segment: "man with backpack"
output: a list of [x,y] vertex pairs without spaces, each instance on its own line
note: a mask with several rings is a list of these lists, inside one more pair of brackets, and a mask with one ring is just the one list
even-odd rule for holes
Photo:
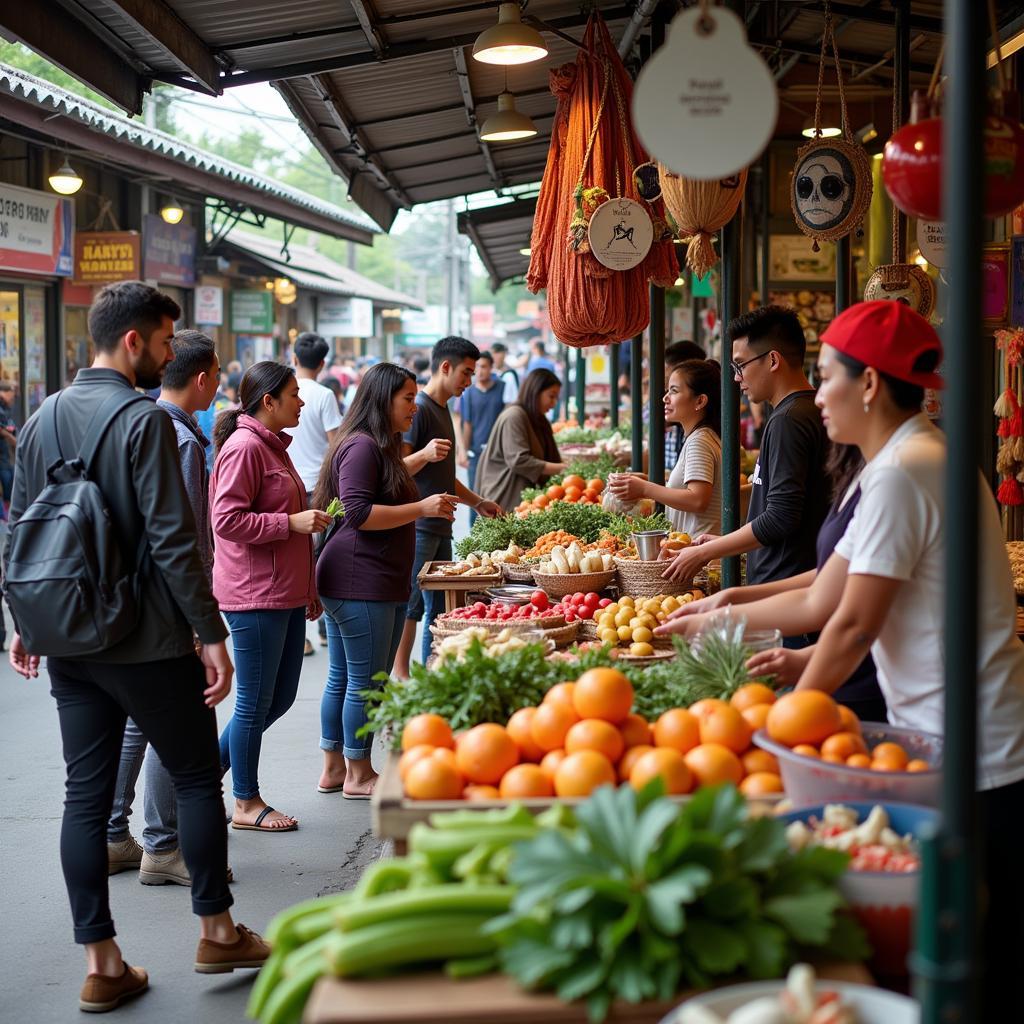
[[134,719],[169,772],[177,795],[181,849],[192,880],[192,907],[200,919],[201,936],[194,963],[198,973],[218,973],[262,965],[270,950],[259,936],[231,920],[227,875],[226,834],[214,708],[230,691],[233,668],[225,646],[226,633],[196,545],[196,523],[183,483],[174,428],[169,415],[134,390],[157,387],[172,356],[173,325],[181,311],[173,299],[138,281],[105,286],[91,307],[88,321],[97,356],[66,390],[49,397],[20,431],[9,530],[4,556],[4,589],[15,623],[9,662],[26,679],[38,677],[40,656],[47,656],[51,688],[57,704],[68,778],[60,847],[77,942],[86,946],[88,974],[80,996],[80,1008],[94,1013],[112,1009],[148,988],[147,972],[123,962],[109,908],[106,835],[126,718]]

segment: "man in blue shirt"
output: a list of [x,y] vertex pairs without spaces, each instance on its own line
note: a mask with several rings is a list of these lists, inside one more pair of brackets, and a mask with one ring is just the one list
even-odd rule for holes
[[544,344],[541,340],[536,340],[530,345],[531,355],[526,368],[527,374],[538,368],[548,369],[553,373],[558,374],[558,367],[554,360],[547,356]]
[[[474,489],[477,463],[485,447],[494,424],[505,405],[504,389],[493,373],[494,360],[490,352],[483,352],[476,364],[475,382],[461,395],[458,408],[461,432],[457,439],[460,443],[458,456],[460,465],[467,469],[468,488]],[[470,508],[470,525],[477,519],[477,510]]]

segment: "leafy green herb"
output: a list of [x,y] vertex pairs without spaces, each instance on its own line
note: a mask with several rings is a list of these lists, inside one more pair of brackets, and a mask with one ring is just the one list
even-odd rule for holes
[[333,517],[345,517],[345,509],[343,503],[336,497],[331,500],[326,509],[326,514]]

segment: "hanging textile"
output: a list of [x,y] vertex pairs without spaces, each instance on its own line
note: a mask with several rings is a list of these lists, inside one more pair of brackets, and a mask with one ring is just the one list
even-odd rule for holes
[[[591,14],[576,61],[554,70],[550,76],[551,90],[558,100],[550,147],[534,219],[527,287],[533,292],[547,288],[549,315],[554,335],[568,346],[585,347],[614,343],[640,333],[650,322],[648,283],[669,287],[678,277],[678,265],[660,198],[647,203],[638,189],[636,169],[649,161],[628,118],[633,85],[599,13]],[[654,241],[645,259],[630,270],[614,270],[601,264],[590,251],[587,237],[590,218],[600,205],[622,197],[641,203],[653,219]]]

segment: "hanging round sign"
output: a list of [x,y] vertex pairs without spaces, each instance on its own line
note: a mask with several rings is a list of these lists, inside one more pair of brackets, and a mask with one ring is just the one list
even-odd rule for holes
[[847,235],[862,222],[870,204],[872,193],[872,181],[870,160],[864,148],[857,143],[843,138],[818,138],[799,149],[791,184],[791,206],[797,225],[802,232],[816,241],[835,241]]
[[946,267],[945,223],[940,221],[932,221],[918,220],[916,224],[916,233],[917,243],[922,255],[930,265],[939,268]]
[[864,294],[864,301],[886,300],[897,301],[907,305],[926,319],[930,317],[935,307],[936,293],[934,282],[922,268],[911,264],[895,264],[878,267],[868,280]]
[[761,155],[773,134],[778,114],[778,97],[774,79],[764,60],[748,45],[743,21],[728,8],[716,7],[707,10],[696,5],[678,14],[669,27],[666,41],[641,68],[634,90],[632,104],[634,126],[651,156],[676,173],[694,180],[720,179],[741,172]]
[[650,216],[638,202],[627,198],[613,198],[599,206],[590,217],[588,236],[591,252],[600,263],[613,270],[621,271],[633,269],[645,259],[652,245],[654,231]]

